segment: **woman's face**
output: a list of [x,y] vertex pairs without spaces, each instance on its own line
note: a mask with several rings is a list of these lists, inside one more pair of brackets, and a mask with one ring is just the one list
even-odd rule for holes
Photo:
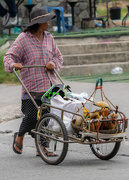
[[41,31],[45,31],[48,30],[50,23],[49,21],[44,23],[39,24],[41,29],[43,30]]

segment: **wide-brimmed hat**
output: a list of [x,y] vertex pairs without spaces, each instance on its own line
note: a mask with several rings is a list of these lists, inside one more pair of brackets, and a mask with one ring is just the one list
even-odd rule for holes
[[57,15],[53,15],[49,13],[48,13],[46,9],[42,7],[37,7],[33,9],[32,10],[30,14],[30,23],[25,27],[29,27],[35,24],[48,22],[49,21],[55,18],[56,16]]

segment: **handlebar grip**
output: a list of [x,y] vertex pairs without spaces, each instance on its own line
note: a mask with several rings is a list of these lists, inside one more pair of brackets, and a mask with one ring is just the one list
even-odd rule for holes
[[97,89],[99,82],[101,87],[103,83],[103,79],[100,77],[99,77],[96,82],[96,87]]
[[66,85],[65,88],[66,89],[70,92],[71,92],[71,87],[68,85]]

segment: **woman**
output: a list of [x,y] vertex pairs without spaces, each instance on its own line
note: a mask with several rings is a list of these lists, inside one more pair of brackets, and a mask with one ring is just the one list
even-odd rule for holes
[[[29,91],[35,99],[39,107],[42,104],[40,99],[43,94],[50,88],[52,84],[57,84],[56,75],[51,71],[55,68],[58,72],[63,62],[62,55],[57,47],[52,35],[47,31],[49,27],[49,21],[55,17],[55,15],[51,15],[43,8],[39,7],[33,9],[30,15],[31,17],[31,22],[27,26],[24,31],[17,38],[4,57],[5,72],[11,73],[14,66],[16,70],[20,70],[20,75],[23,82]],[[18,154],[22,154],[23,145],[23,141],[25,133],[27,132],[31,133],[31,130],[34,129],[37,121],[37,110],[29,97],[26,93],[22,87],[22,111],[25,115],[19,129],[19,132],[14,134],[14,138],[13,147],[14,152]],[[27,65],[45,65],[47,69],[43,68],[22,68]],[[55,153],[49,153],[45,148],[45,143],[42,148],[48,156],[53,156]]]

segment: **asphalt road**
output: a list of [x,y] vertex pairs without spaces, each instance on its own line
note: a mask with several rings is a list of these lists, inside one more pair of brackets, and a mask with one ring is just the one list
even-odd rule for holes
[[[40,157],[36,157],[35,154],[36,153],[34,139],[27,135],[26,134],[23,146],[23,155],[18,155],[13,152],[12,149],[13,136],[14,132],[18,131],[19,125],[22,119],[23,118],[16,118],[16,117],[12,120],[4,118],[5,117],[11,116],[12,112],[15,114],[16,112],[16,106],[19,116],[21,86],[10,85],[2,84],[0,87],[0,98],[1,100],[0,107],[3,111],[0,111],[0,117],[2,121],[0,124],[0,180],[5,180],[7,179],[12,180],[16,179],[17,180],[36,180],[44,179],[47,180],[60,180],[58,179],[67,180],[82,180],[86,179],[97,180],[103,179],[108,180],[114,180],[129,179],[129,141],[122,142],[121,147],[117,155],[112,159],[108,161],[103,161],[97,158],[91,151],[88,145],[70,144],[68,153],[65,159],[62,163],[57,166],[51,166],[46,164]],[[129,83],[103,83],[103,89],[107,97],[111,100],[113,104],[119,106],[119,110],[124,112],[128,119],[129,113],[128,109],[129,105],[129,95],[128,91],[129,87]],[[65,84],[70,84],[72,91],[77,93],[86,92],[90,95],[93,91],[95,87],[95,84],[86,83],[72,82],[65,81]],[[129,137],[129,129],[127,129],[127,134]],[[97,98],[100,97],[98,93]],[[15,111],[13,112],[13,108]]]

